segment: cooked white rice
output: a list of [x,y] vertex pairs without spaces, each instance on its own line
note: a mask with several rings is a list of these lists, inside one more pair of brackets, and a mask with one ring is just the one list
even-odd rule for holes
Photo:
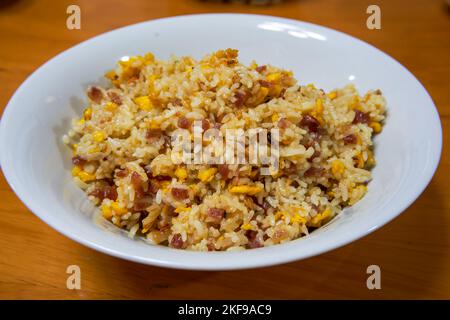
[[[374,165],[372,136],[381,131],[385,110],[385,100],[378,89],[360,96],[352,84],[327,93],[311,84],[302,86],[296,83],[291,72],[271,66],[243,65],[237,61],[237,50],[227,49],[206,56],[198,61],[191,57],[173,57],[167,61],[155,60],[152,54],[133,57],[126,61],[119,61],[116,69],[105,76],[112,81],[109,88],[88,87],[89,104],[80,119],[74,119],[69,133],[62,138],[73,150],[73,174],[75,181],[95,204],[99,206],[103,217],[119,227],[129,231],[131,237],[145,237],[153,243],[184,249],[208,251],[235,250],[273,245],[299,238],[328,222],[346,206],[353,205],[365,195],[371,176],[370,170]],[[191,131],[193,120],[201,120],[206,127],[217,128],[225,135],[225,129],[280,128],[280,147],[279,172],[270,176],[260,175],[260,166],[252,164],[224,165],[173,164],[170,155],[173,147],[168,137],[180,126]]]

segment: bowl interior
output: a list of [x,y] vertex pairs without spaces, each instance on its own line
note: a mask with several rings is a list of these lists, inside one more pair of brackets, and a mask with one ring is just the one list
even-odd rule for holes
[[[14,190],[29,208],[48,224],[71,238],[101,251],[135,261],[170,267],[197,269],[218,269],[241,268],[274,264],[307,257],[326,251],[361,237],[392,219],[408,206],[423,190],[431,178],[439,159],[441,146],[441,131],[439,119],[432,101],[420,83],[403,67],[387,55],[365,43],[338,32],[314,25],[275,17],[244,15],[202,15],[178,17],[147,22],[120,29],[89,40],[57,56],[35,72],[17,91],[8,106],[1,121],[0,140],[2,169]],[[83,92],[90,83],[102,82],[101,77],[123,56],[141,54],[150,51],[160,58],[168,58],[171,54],[201,56],[215,50],[228,47],[238,49],[241,61],[248,63],[255,59],[259,64],[270,64],[292,70],[300,83],[313,83],[318,87],[328,90],[353,82],[362,94],[369,89],[381,89],[388,102],[388,117],[382,133],[375,138],[375,155],[377,162],[366,196],[354,206],[347,209],[330,223],[307,237],[282,245],[243,252],[205,253],[180,251],[132,240],[114,232],[105,232],[92,222],[92,215],[95,209],[72,181],[70,174],[70,151],[61,143],[61,137],[69,128],[70,119],[81,114],[87,102]]]

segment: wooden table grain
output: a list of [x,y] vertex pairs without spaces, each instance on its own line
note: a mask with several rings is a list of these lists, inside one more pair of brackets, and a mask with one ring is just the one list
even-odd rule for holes
[[[365,40],[391,55],[413,72],[429,91],[439,110],[444,130],[444,146],[440,167],[427,189],[417,201],[399,217],[376,232],[342,248],[310,259],[268,268],[225,272],[204,272],[171,270],[128,262],[96,252],[66,238],[35,217],[23,204],[0,175],[0,299],[172,299],[221,298],[248,299],[302,299],[323,298],[378,299],[383,298],[450,299],[450,193],[449,182],[450,76],[450,12],[443,1],[408,0],[398,1],[375,1],[381,8],[381,30],[366,29],[367,7],[372,1],[285,0],[280,4],[269,6],[258,6],[232,2],[183,0],[162,1],[80,0],[76,1],[22,0],[2,0],[0,4],[0,107],[4,107],[16,89],[33,70],[58,53],[86,39],[115,28],[146,20],[184,14],[220,12],[232,12],[269,14],[312,22],[336,29]],[[67,30],[66,25],[66,8],[72,3],[81,6],[81,30]],[[67,290],[66,285],[66,267],[77,264],[81,269],[81,290]],[[381,267],[381,290],[368,290],[366,286],[366,268],[374,264]]]

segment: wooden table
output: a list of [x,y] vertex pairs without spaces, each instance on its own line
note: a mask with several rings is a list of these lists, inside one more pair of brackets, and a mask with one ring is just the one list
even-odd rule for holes
[[[146,20],[184,14],[218,12],[234,12],[268,14],[308,21],[334,28],[365,40],[391,55],[413,72],[429,91],[439,109],[444,130],[444,148],[440,166],[433,180],[421,197],[402,215],[381,229],[362,239],[344,247],[314,258],[275,267],[234,272],[202,272],[170,270],[128,262],[99,253],[76,243],[56,232],[37,218],[22,204],[1,175],[0,180],[0,298],[56,299],[101,298],[185,299],[206,298],[266,299],[357,298],[371,299],[388,298],[450,298],[450,204],[449,171],[450,87],[450,13],[442,1],[409,0],[399,1],[336,1],[313,0],[288,1],[272,6],[254,6],[242,4],[187,0],[159,1],[83,0],[73,1],[3,1],[0,10],[0,37],[2,41],[0,53],[0,105],[4,107],[13,93],[32,71],[59,52],[93,36],[115,28]],[[382,30],[368,30],[366,26],[366,7],[373,2],[380,5],[382,14]],[[81,7],[82,30],[66,30],[66,7],[74,2]],[[366,268],[373,263],[381,267],[381,290],[368,290],[366,286]],[[81,267],[81,290],[67,290],[66,285],[66,267],[75,264]]]

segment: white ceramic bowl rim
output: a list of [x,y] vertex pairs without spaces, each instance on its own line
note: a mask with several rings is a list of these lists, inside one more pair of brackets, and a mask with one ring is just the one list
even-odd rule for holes
[[[430,97],[423,86],[408,70],[395,60],[371,45],[343,33],[324,27],[309,23],[288,19],[270,16],[237,14],[205,14],[180,16],[143,22],[114,30],[87,40],[61,53],[44,64],[31,75],[25,81],[16,91],[5,109],[0,124],[0,160],[5,177],[14,191],[30,210],[50,226],[71,239],[101,252],[132,261],[164,267],[203,270],[214,270],[237,269],[268,266],[306,258],[340,247],[366,235],[385,224],[397,216],[409,206],[423,191],[430,181],[438,165],[442,147],[442,131],[438,113]],[[191,20],[208,21],[214,20],[219,21],[225,19],[235,22],[245,19],[266,20],[288,25],[300,25],[319,34],[325,34],[341,38],[344,37],[360,45],[365,46],[381,55],[391,63],[396,64],[407,75],[417,81],[417,87],[424,92],[427,105],[432,106],[431,111],[434,143],[430,152],[430,159],[423,171],[421,179],[413,190],[397,201],[396,206],[385,208],[384,214],[377,217],[377,223],[349,234],[340,235],[333,241],[320,241],[313,233],[308,238],[317,238],[318,246],[307,246],[303,251],[301,245],[296,241],[291,242],[281,245],[242,252],[217,252],[205,253],[175,250],[157,246],[151,248],[152,256],[146,256],[124,252],[115,248],[114,244],[108,245],[83,238],[76,230],[72,230],[58,221],[49,220],[42,205],[21,187],[18,185],[14,172],[14,160],[9,157],[6,146],[11,143],[11,137],[8,133],[10,129],[9,124],[14,115],[14,105],[20,102],[20,98],[28,84],[53,61],[61,59],[72,49],[89,46],[99,38],[120,30],[131,30],[140,26],[152,27],[161,23],[183,23]],[[105,232],[99,229],[98,232]]]

